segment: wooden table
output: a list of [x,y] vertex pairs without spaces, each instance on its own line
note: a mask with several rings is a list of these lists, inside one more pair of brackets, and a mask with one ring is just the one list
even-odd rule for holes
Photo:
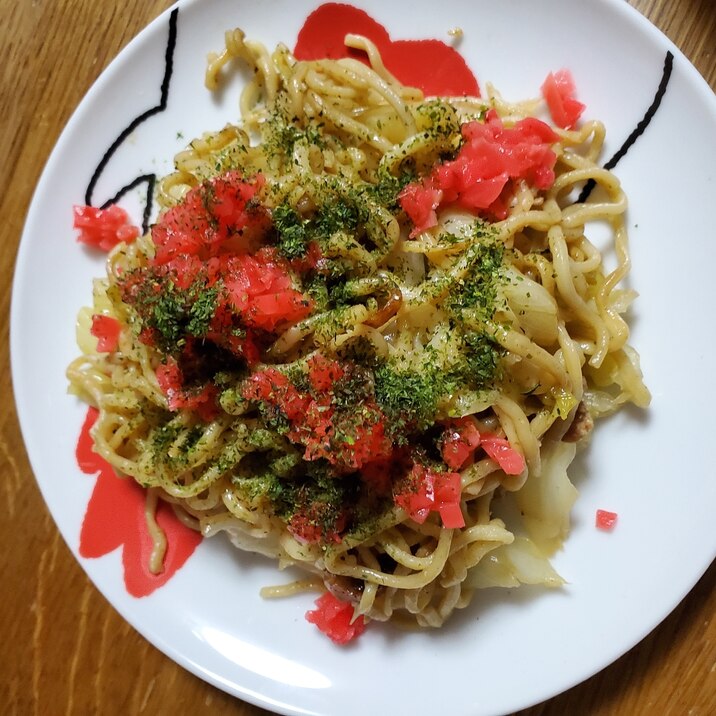
[[[230,714],[254,716],[268,713],[230,697],[180,668],[129,627],[92,585],[66,547],[44,505],[27,460],[12,401],[8,345],[10,292],[16,251],[32,192],[58,135],[87,89],[116,54],[141,28],[171,4],[168,0],[125,0],[121,3],[86,0],[0,0],[0,17],[4,18],[0,51],[2,78],[0,88],[0,165],[3,176],[0,272],[3,347],[0,353],[0,477],[7,510],[0,522],[0,571],[3,597],[0,615],[0,711],[15,714]],[[521,714],[532,716],[539,714],[703,714],[716,714],[716,567],[715,563],[677,609],[640,644],[604,671],[566,693]],[[711,0],[629,0],[684,51],[713,88],[716,84],[716,4]]]

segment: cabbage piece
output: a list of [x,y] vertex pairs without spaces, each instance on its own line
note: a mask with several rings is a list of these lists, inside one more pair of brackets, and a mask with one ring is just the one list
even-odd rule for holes
[[478,589],[494,587],[506,588],[517,587],[521,584],[514,573],[514,568],[505,552],[506,544],[494,550],[487,555],[476,565],[469,570],[464,585],[469,588]]
[[601,366],[595,367],[588,365],[584,367],[588,385],[583,400],[595,418],[614,413],[621,405],[632,401],[637,407],[646,408],[651,400],[651,394],[644,384],[638,354],[631,346],[624,346],[622,350],[607,355]]
[[543,346],[547,346],[555,344],[558,338],[557,304],[554,298],[542,285],[522,274],[512,267],[505,268],[506,280],[502,287],[507,304],[514,317],[514,321],[531,339]]
[[528,537],[517,537],[509,547],[507,557],[513,566],[515,575],[519,582],[524,584],[541,585],[552,587],[562,586],[565,582],[554,569],[547,558]]
[[472,588],[502,587],[507,588],[519,586],[520,584],[541,585],[549,587],[559,587],[565,583],[551,565],[549,561],[528,537],[519,536],[512,543],[501,546],[494,550],[470,570],[465,584]]
[[513,495],[517,505],[523,516],[523,522],[529,536],[539,549],[546,554],[551,554],[559,548],[568,534],[570,526],[570,512],[578,493],[567,474],[567,468],[573,461],[576,451],[576,443],[552,442],[544,445],[542,452],[542,470],[540,476],[530,475],[523,487]]

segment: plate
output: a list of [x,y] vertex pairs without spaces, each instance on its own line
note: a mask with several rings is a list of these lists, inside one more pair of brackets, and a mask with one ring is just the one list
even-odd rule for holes
[[[678,49],[622,1],[506,0],[502,3],[443,1],[438,22],[431,2],[413,0],[410,4],[365,0],[355,3],[388,29],[392,41],[432,37],[458,49],[483,86],[489,80],[510,100],[536,95],[547,71],[570,67],[589,116],[602,119],[608,128],[604,160],[617,152],[654,102],[660,83],[665,89],[649,124],[614,169],[628,193],[633,285],[641,295],[630,317],[633,343],[642,355],[642,368],[654,398],[648,412],[626,411],[602,423],[573,469],[580,496],[573,513],[573,532],[553,563],[569,583],[562,590],[488,590],[437,632],[402,632],[376,623],[350,648],[338,648],[303,620],[313,596],[266,602],[259,595],[260,586],[284,581],[269,561],[235,552],[222,538],[204,540],[166,582],[143,597],[131,596],[125,583],[121,548],[90,559],[81,555],[79,538],[96,479],[79,471],[74,449],[87,408],[66,393],[65,367],[77,353],[73,327],[78,308],[90,302],[91,278],[102,274],[102,258],[75,245],[70,207],[84,201],[88,188],[98,205],[129,186],[119,202],[141,223],[151,176],[169,172],[173,155],[191,138],[237,118],[240,76],[216,98],[202,88],[206,53],[222,46],[224,29],[238,25],[270,47],[281,41],[291,46],[314,3],[291,0],[188,0],[166,12],[137,37],[106,70],[78,108],[58,142],[36,191],[21,243],[13,290],[11,341],[14,388],[23,434],[38,483],[59,529],[91,579],[126,620],[167,655],[202,678],[247,701],[284,714],[363,714],[368,691],[379,696],[380,712],[472,716],[510,712],[546,699],[596,673],[638,642],[676,606],[716,556],[712,515],[716,494],[710,447],[715,426],[711,376],[716,334],[704,307],[716,304],[716,288],[710,263],[699,258],[709,251],[716,148],[716,98]],[[594,529],[597,507],[619,512],[619,525],[611,534]]]

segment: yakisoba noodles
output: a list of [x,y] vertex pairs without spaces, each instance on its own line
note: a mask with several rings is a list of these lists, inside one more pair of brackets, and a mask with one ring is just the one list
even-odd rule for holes
[[[94,282],[94,305],[79,316],[81,356],[67,370],[74,389],[100,409],[93,435],[96,451],[119,471],[149,488],[148,513],[157,544],[154,569],[161,569],[162,535],[152,516],[157,497],[172,503],[184,520],[208,536],[225,530],[237,546],[308,570],[308,580],[267,591],[268,596],[319,584],[355,606],[355,614],[438,627],[480,587],[563,583],[547,560],[567,534],[575,492],[565,472],[593,421],[629,402],[646,407],[649,399],[623,316],[635,294],[618,286],[629,270],[624,194],[616,177],[596,164],[606,132],[598,121],[584,121],[577,130],[554,129],[531,117],[544,109],[541,100],[510,104],[488,86],[486,98],[424,98],[419,90],[403,86],[386,70],[375,47],[363,37],[348,35],[345,43],[366,53],[369,65],[354,59],[297,61],[283,45],[271,53],[236,30],[227,33],[225,51],[210,58],[206,86],[217,88],[229,62],[238,59],[255,71],[240,97],[241,122],[195,140],[175,158],[176,169],[158,187],[163,213],[149,234],[110,252],[106,278]],[[469,187],[463,180],[479,163],[482,149],[524,162],[495,187],[492,177],[478,176]],[[600,252],[585,234],[585,226],[598,220],[610,228],[617,267],[606,273]],[[98,352],[88,326],[98,314],[119,322],[117,344]],[[575,198],[589,180],[597,185],[588,203]]]

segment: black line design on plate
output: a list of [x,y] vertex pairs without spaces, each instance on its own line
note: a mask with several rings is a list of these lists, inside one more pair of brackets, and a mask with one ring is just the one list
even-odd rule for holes
[[[664,62],[662,77],[653,100],[643,117],[618,150],[604,165],[605,169],[610,170],[615,167],[645,130],[653,118],[659,107],[666,91],[672,71],[674,57],[671,51],[667,51]],[[583,188],[576,203],[582,203],[586,201],[597,183],[591,178]]]
[[[161,87],[160,103],[149,109],[138,116],[120,133],[102,157],[91,178],[85,194],[85,203],[91,206],[95,187],[106,166],[116,151],[140,124],[156,114],[165,111],[167,107],[170,83],[173,71],[174,52],[176,46],[178,9],[176,8],[170,13],[168,38],[165,56],[165,69]],[[154,189],[156,182],[156,174],[152,173],[139,176],[122,188],[110,199],[101,205],[102,210],[115,203],[130,190],[145,182],[147,183],[146,199],[142,222],[142,232],[147,233],[152,210]]]

